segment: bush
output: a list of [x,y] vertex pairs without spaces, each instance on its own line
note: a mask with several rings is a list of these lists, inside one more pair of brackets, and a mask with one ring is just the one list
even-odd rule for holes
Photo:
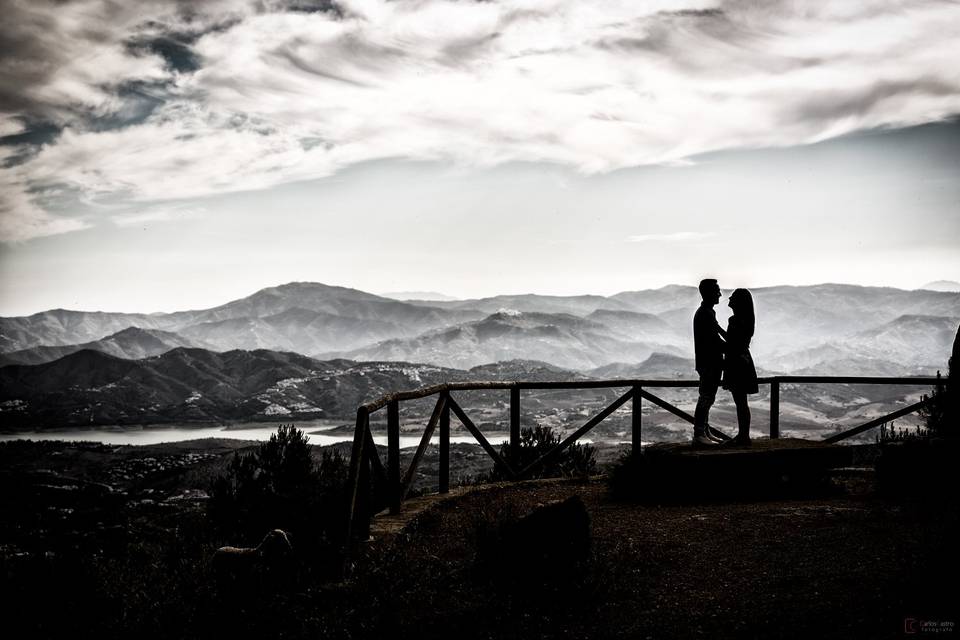
[[930,399],[929,403],[920,410],[920,415],[925,419],[927,430],[932,437],[956,437],[960,431],[957,424],[958,414],[957,410],[956,387],[960,386],[951,374],[944,384],[938,370],[937,381],[929,397],[925,395],[923,399]]
[[946,382],[942,381],[940,372],[937,373],[937,382],[929,397],[930,403],[919,412],[925,418],[927,428],[931,436],[940,438],[957,437],[960,433],[960,378],[960,374],[955,369],[960,366],[960,328],[954,342],[951,356],[948,362],[948,374]]
[[[533,428],[525,428],[520,431],[519,454],[515,457],[508,442],[501,446],[500,455],[518,472],[554,448],[561,440],[560,434],[554,432],[552,428],[539,425]],[[574,443],[533,473],[532,478],[563,477],[584,477],[596,473],[597,465],[595,458],[595,449],[589,445]],[[490,482],[505,480],[508,476],[505,470],[496,464],[485,480]]]
[[225,535],[238,535],[249,545],[255,545],[267,531],[277,527],[291,533],[297,554],[314,565],[320,563],[333,570],[345,527],[345,498],[348,465],[338,451],[324,451],[319,464],[314,463],[307,435],[292,425],[281,425],[276,433],[251,453],[237,453],[231,461],[228,471],[215,480],[209,505],[210,516]]
[[895,422],[891,422],[889,429],[886,423],[881,424],[876,440],[877,444],[884,444],[892,442],[900,442],[910,440],[917,440],[926,439],[931,435],[932,431],[928,428],[919,427],[907,429],[901,428],[896,428]]
[[887,432],[882,426],[879,438],[881,453],[876,465],[878,488],[883,495],[936,500],[952,496],[957,482],[956,458],[960,451],[960,375],[956,369],[960,364],[960,330],[959,328],[949,363],[948,376],[944,383],[938,370],[936,383],[930,396],[924,396],[929,402],[919,413],[925,419],[926,429],[919,428],[911,434],[891,429]]

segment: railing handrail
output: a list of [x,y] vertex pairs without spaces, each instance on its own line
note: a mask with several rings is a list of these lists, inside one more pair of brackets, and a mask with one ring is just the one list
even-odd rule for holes
[[[699,380],[667,379],[586,379],[567,381],[467,381],[444,383],[390,393],[368,403],[363,404],[359,408],[371,414],[386,406],[391,402],[424,398],[442,392],[458,391],[518,389],[525,390],[556,389],[586,389],[632,387],[636,386],[655,388],[686,388],[699,386]],[[812,376],[779,375],[758,378],[758,384],[804,383],[854,384],[907,385],[928,385],[937,383],[938,377],[924,376],[889,377],[885,376]]]

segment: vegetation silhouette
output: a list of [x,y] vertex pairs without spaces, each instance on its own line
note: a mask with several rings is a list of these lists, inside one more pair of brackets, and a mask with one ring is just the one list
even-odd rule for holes
[[919,412],[925,419],[927,429],[932,437],[947,438],[956,438],[960,433],[960,380],[958,380],[960,364],[960,326],[953,344],[952,353],[948,363],[948,375],[946,381],[942,380],[940,372],[936,373],[938,380],[931,392],[928,405]]
[[885,495],[937,501],[946,498],[952,498],[957,481],[956,459],[960,452],[960,373],[960,327],[958,329],[948,366],[948,375],[945,382],[938,371],[937,381],[929,396],[923,397],[930,402],[919,411],[926,427],[908,430],[882,427],[877,439],[881,452],[876,464],[878,492]]
[[[548,426],[537,425],[532,428],[522,428],[520,434],[519,447],[515,454],[508,442],[501,445],[500,454],[515,470],[523,469],[547,453],[560,443],[561,435]],[[574,443],[533,472],[532,478],[569,477],[584,477],[595,474],[597,470],[594,447],[588,444]],[[480,482],[496,482],[509,479],[507,472],[498,465],[494,465],[490,473],[480,478]]]
[[319,464],[313,460],[307,435],[292,425],[280,425],[276,433],[252,452],[235,454],[226,472],[214,481],[209,504],[209,515],[220,530],[240,537],[242,542],[254,546],[267,531],[281,529],[290,533],[296,555],[304,569],[331,575],[337,571],[344,524],[347,463],[337,450],[323,451]]

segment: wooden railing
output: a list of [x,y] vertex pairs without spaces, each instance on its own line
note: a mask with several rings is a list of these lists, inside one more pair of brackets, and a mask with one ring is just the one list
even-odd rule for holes
[[[358,408],[351,457],[349,481],[349,501],[347,541],[351,539],[362,491],[372,472],[380,485],[386,487],[386,504],[392,513],[397,514],[415,479],[417,468],[435,432],[439,426],[439,450],[438,491],[446,494],[449,489],[450,412],[454,413],[464,427],[511,480],[526,479],[625,404],[631,403],[631,441],[635,455],[640,453],[642,422],[642,401],[646,400],[690,423],[694,421],[693,416],[650,392],[650,388],[696,388],[699,382],[689,380],[621,380],[588,380],[564,382],[462,382],[437,385],[389,394]],[[522,468],[514,468],[510,461],[520,461],[520,391],[526,390],[570,389],[575,390],[625,388],[626,392],[536,460]],[[454,391],[502,390],[510,392],[509,431],[509,457],[505,460],[476,426],[453,396]],[[938,383],[939,378],[929,377],[781,376],[759,378],[759,384],[770,384],[770,410],[769,433],[771,438],[780,438],[779,409],[781,384],[792,383],[906,385],[930,386]],[[401,402],[435,396],[437,400],[409,468],[401,475],[400,466],[400,428],[399,407]],[[929,401],[923,400],[824,439],[824,443],[835,443],[916,411]],[[384,466],[373,440],[370,428],[370,416],[385,407],[387,411],[387,462]],[[712,428],[710,432],[724,439],[729,437]]]

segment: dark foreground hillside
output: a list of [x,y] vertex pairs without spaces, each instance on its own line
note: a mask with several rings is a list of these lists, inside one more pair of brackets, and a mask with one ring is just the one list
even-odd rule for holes
[[[884,501],[865,486],[828,498],[719,504],[660,506],[627,505],[610,501],[602,484],[567,484],[530,488],[512,487],[474,494],[425,513],[401,537],[377,552],[368,573],[357,577],[356,598],[371,602],[368,613],[373,635],[399,629],[399,636],[478,638],[691,638],[768,637],[791,638],[901,638],[906,619],[957,622],[956,579],[960,556],[955,541],[959,533],[957,505]],[[478,542],[490,528],[488,522],[527,512],[538,503],[565,498],[573,494],[581,496],[591,517],[593,534],[592,564],[585,575],[527,591],[482,578],[474,561]]]
[[[4,629],[16,637],[74,637],[80,629],[90,637],[517,638],[608,638],[771,637],[894,638],[903,636],[905,620],[956,622],[959,522],[956,500],[885,499],[876,494],[870,475],[834,477],[835,492],[818,498],[683,505],[639,505],[612,501],[603,482],[555,481],[474,489],[421,511],[400,533],[383,534],[374,526],[374,540],[360,545],[351,577],[345,582],[325,581],[303,570],[278,581],[218,583],[210,565],[214,550],[222,544],[254,545],[257,541],[214,529],[205,512],[204,488],[225,466],[237,444],[214,440],[148,447],[109,447],[95,444],[13,443],[1,444],[0,559]],[[551,580],[497,578],[506,550],[495,546],[496,532],[541,504],[575,495],[581,498],[591,519],[592,543],[587,564],[575,569],[561,565]],[[456,448],[454,478],[475,474],[483,457],[476,449]],[[537,554],[536,545],[512,557]]]

